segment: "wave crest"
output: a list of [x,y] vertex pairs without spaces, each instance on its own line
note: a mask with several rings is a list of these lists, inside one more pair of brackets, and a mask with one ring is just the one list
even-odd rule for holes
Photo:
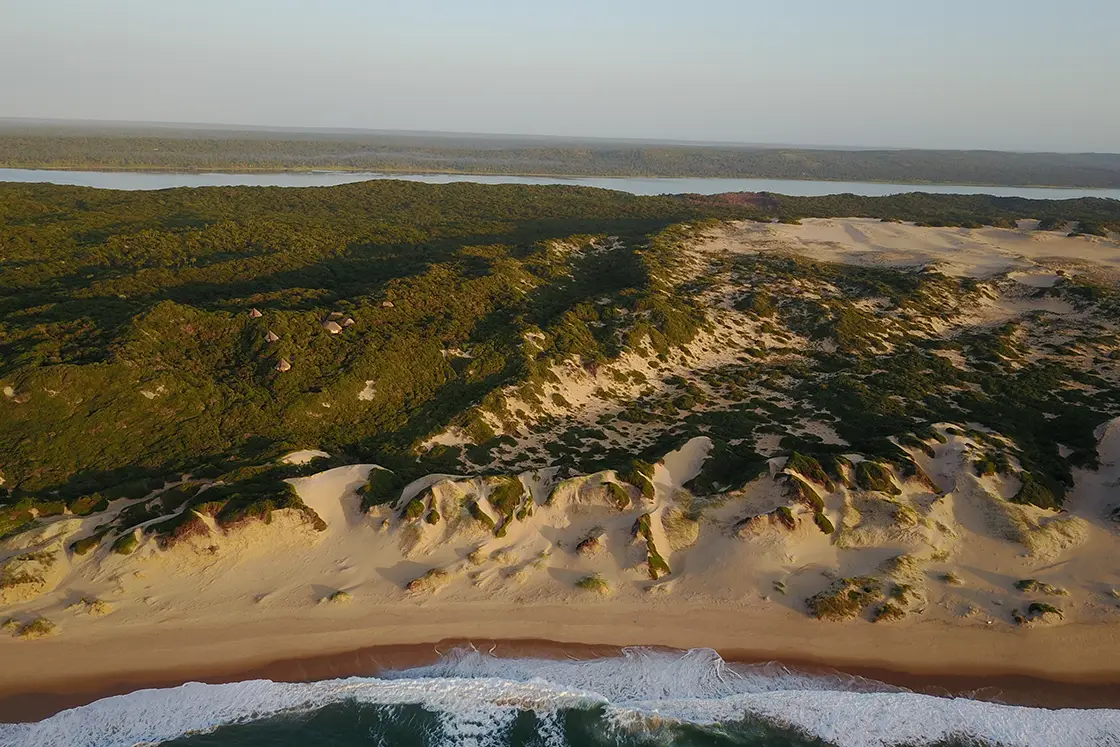
[[627,648],[620,657],[588,660],[503,659],[471,649],[457,649],[432,665],[371,677],[357,677],[309,683],[280,683],[264,680],[217,685],[190,683],[175,688],[137,691],[69,710],[34,724],[0,725],[0,747],[109,747],[159,743],[185,735],[348,701],[380,706],[417,705],[438,715],[444,744],[468,747],[499,745],[519,713],[532,710],[539,717],[542,739],[551,747],[565,744],[556,716],[569,709],[599,709],[615,728],[631,731],[667,721],[708,726],[760,719],[844,747],[883,747],[889,745],[931,745],[952,740],[970,740],[1003,747],[1120,746],[1120,710],[1047,710],[917,694],[862,678],[799,673],[776,664],[742,666],[725,663],[713,650],[699,649],[681,653]]

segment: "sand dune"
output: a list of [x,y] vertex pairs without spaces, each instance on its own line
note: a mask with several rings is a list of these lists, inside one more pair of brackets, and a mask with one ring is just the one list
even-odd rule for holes
[[[291,508],[224,530],[203,514],[206,530],[167,550],[139,530],[132,554],[116,554],[107,542],[83,556],[67,548],[137,501],[114,501],[109,510],[87,518],[56,516],[0,545],[5,573],[25,573],[38,580],[6,589],[0,620],[11,618],[16,630],[41,617],[53,621],[55,635],[35,641],[0,635],[0,692],[29,691],[73,678],[121,676],[143,670],[230,671],[282,658],[458,636],[702,647],[843,663],[874,662],[917,671],[984,670],[1120,680],[1120,491],[1120,417],[1097,429],[1099,468],[1077,470],[1062,513],[1010,502],[1022,483],[1017,473],[978,475],[972,465],[986,447],[972,423],[936,423],[936,436],[904,449],[925,476],[889,472],[889,489],[860,488],[853,476],[868,455],[849,452],[841,480],[824,479],[791,462],[776,432],[759,433],[753,447],[769,461],[769,471],[737,489],[695,496],[685,487],[713,456],[713,437],[687,439],[653,466],[651,482],[610,469],[576,476],[557,465],[537,469],[426,475],[409,483],[394,502],[363,512],[357,492],[377,465],[355,464],[289,480],[304,504],[326,523],[322,532]],[[826,219],[791,225],[742,223],[721,227],[683,252],[674,270],[680,283],[697,279],[724,253],[786,252],[826,261],[890,267],[929,267],[985,280],[971,304],[928,322],[929,335],[994,326],[1035,313],[1078,324],[1082,313],[1063,298],[1031,295],[1072,273],[1120,274],[1120,248],[1112,241],[1019,229],[936,229],[858,219]],[[557,365],[536,410],[511,387],[505,397],[511,453],[542,445],[557,434],[541,424],[562,414],[587,427],[602,422],[621,446],[648,443],[665,428],[659,422],[629,423],[602,417],[675,375],[697,382],[759,348],[786,362],[816,342],[735,310],[737,288],[719,284],[697,292],[712,311],[706,326],[684,352],[658,358],[631,351],[593,371],[574,363]],[[810,616],[820,604],[874,584],[876,600],[835,622]],[[814,417],[788,422],[786,432],[849,448],[827,421]],[[1033,602],[1059,605],[1062,613],[1020,621]],[[451,428],[426,443],[463,444],[463,434]],[[327,454],[303,449],[283,459],[297,465]],[[751,394],[781,408],[790,403],[762,387]],[[959,351],[944,350],[954,366],[966,365]],[[716,407],[731,405],[708,392]]]

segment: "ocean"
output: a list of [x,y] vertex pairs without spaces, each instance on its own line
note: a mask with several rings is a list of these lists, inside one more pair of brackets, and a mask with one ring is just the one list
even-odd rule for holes
[[435,664],[369,676],[297,684],[258,680],[217,685],[194,683],[115,696],[57,714],[35,724],[0,724],[1,747],[129,747],[158,744],[179,747],[413,747],[582,747],[645,745],[805,747],[935,746],[940,747],[1088,747],[1120,745],[1120,710],[1030,708],[969,699],[920,694],[859,677],[800,673],[777,664],[743,665],[726,663],[712,650],[677,652],[627,648],[620,656],[587,660],[509,659],[466,648],[451,651]]

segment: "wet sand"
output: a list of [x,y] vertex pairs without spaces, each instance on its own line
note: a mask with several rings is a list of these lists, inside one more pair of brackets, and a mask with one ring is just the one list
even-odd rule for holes
[[[201,666],[196,671],[185,667],[165,675],[151,674],[81,680],[36,692],[0,694],[0,723],[32,722],[103,698],[149,688],[171,688],[191,681],[215,684],[260,679],[288,682],[306,682],[354,676],[374,676],[383,672],[431,664],[456,647],[473,647],[503,658],[588,659],[619,656],[623,648],[616,646],[556,642],[538,639],[507,640],[452,638],[433,643],[375,646],[337,654],[286,659],[244,669],[225,669]],[[946,697],[964,697],[1007,704],[1052,708],[1120,708],[1120,676],[1112,680],[1057,681],[1026,675],[973,672],[966,674],[919,674],[873,666],[846,666],[840,670],[818,660],[782,658],[779,664],[798,671],[863,678],[882,682],[916,692]],[[719,651],[727,662],[759,664],[775,661],[744,650]]]

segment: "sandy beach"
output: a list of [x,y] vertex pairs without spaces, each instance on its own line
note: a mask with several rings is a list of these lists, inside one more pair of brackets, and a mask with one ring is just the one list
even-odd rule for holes
[[777,661],[796,668],[823,668],[876,679],[923,692],[985,695],[1005,702],[1052,707],[1120,707],[1120,628],[1102,624],[1022,631],[966,630],[934,622],[892,629],[860,622],[829,624],[789,613],[628,607],[483,604],[433,605],[373,609],[369,620],[365,614],[314,621],[298,616],[251,620],[217,616],[202,623],[184,621],[43,640],[30,645],[0,640],[0,721],[34,720],[105,696],[147,687],[169,687],[188,681],[224,682],[258,678],[303,681],[372,673],[430,662],[443,651],[468,642],[502,656],[589,657],[614,655],[621,646],[717,649],[726,660],[753,662]]

